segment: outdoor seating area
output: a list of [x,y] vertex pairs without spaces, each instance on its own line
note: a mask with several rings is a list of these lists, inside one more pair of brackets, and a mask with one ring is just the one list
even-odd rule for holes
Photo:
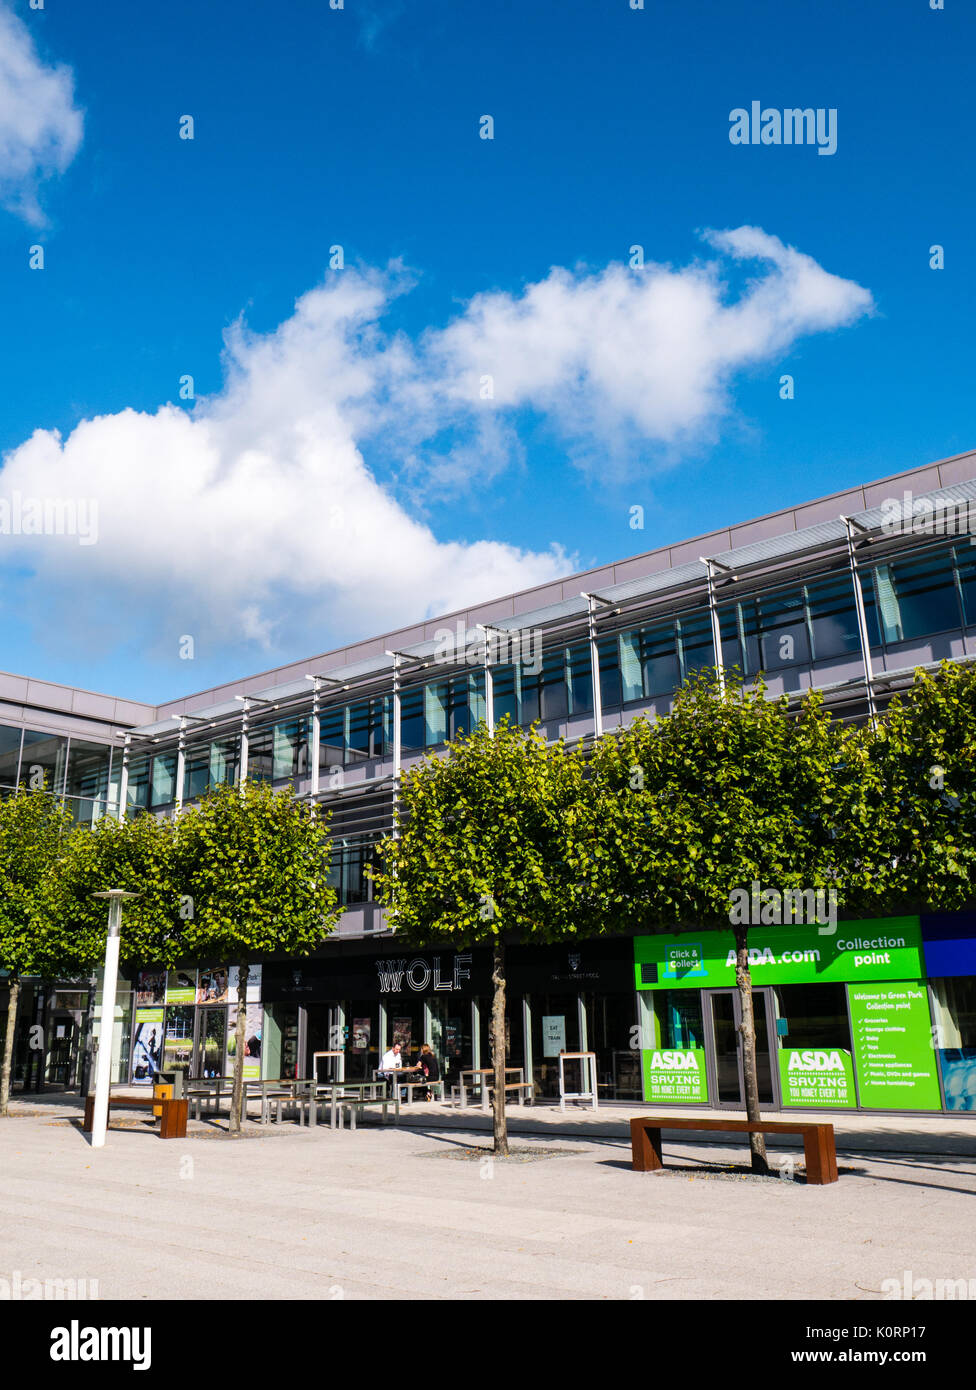
[[[462,1069],[458,1083],[448,1087],[444,1079],[429,1080],[405,1070],[401,1079],[376,1070],[370,1080],[291,1078],[244,1079],[244,1117],[265,1126],[294,1122],[310,1129],[327,1122],[329,1129],[356,1128],[368,1110],[378,1110],[383,1124],[400,1119],[401,1107],[422,1105],[428,1093],[436,1103],[463,1110],[471,1107],[477,1098],[482,1113],[489,1114],[495,1089],[492,1068]],[[111,1106],[155,1107],[156,1113],[181,1114],[185,1135],[187,1118],[201,1123],[229,1117],[233,1094],[233,1076],[183,1078],[180,1100],[112,1091]],[[506,1097],[517,1098],[520,1105],[532,1104],[535,1090],[534,1082],[526,1081],[523,1067],[510,1067],[505,1072],[513,1078],[505,1082]],[[90,1112],[95,1097],[87,1097],[86,1115]],[[169,1137],[174,1122],[167,1121],[165,1137]]]

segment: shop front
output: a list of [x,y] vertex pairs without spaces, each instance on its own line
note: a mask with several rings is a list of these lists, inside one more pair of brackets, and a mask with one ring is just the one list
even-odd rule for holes
[[[929,924],[915,915],[837,924],[835,931],[795,924],[752,928],[749,935],[760,1103],[766,1110],[797,1109],[932,1112],[976,1108],[976,1015],[969,947],[929,947]],[[644,1100],[654,1104],[699,1105],[740,1111],[745,1105],[740,1003],[735,983],[734,940],[730,930],[639,937],[634,940],[635,980],[641,1011],[641,1054]],[[933,958],[939,957],[940,977],[932,977]],[[969,979],[960,973],[969,962]]]
[[[263,977],[267,1076],[300,1074],[367,1079],[389,1046],[399,1042],[404,1065],[415,1066],[422,1043],[430,1043],[449,1085],[457,1081],[460,1070],[491,1066],[491,952],[486,948],[409,951],[390,938],[383,955],[356,956],[324,955],[303,961],[265,963]],[[623,938],[564,947],[509,946],[506,952],[506,1065],[520,1068],[535,1081],[539,1098],[557,1097],[559,1053],[596,1052],[600,1096],[604,1099],[640,1099],[640,1080],[631,941]],[[578,1060],[565,1062],[567,1090],[580,1089]],[[279,1055],[281,1071],[273,1069]]]

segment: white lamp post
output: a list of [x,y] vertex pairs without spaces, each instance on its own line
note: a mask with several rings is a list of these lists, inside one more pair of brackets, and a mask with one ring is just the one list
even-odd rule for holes
[[94,898],[109,899],[108,929],[103,980],[101,1018],[96,1070],[95,1099],[91,1143],[92,1148],[104,1146],[107,1127],[111,1074],[112,1046],[120,945],[121,906],[124,899],[138,898],[141,894],[115,889],[92,894]]

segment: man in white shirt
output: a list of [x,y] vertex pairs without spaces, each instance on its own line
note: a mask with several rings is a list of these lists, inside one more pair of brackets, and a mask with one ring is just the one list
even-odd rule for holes
[[390,1049],[382,1055],[380,1067],[380,1074],[384,1076],[388,1083],[392,1097],[396,1095],[396,1089],[394,1083],[395,1073],[403,1068],[400,1043],[394,1043]]

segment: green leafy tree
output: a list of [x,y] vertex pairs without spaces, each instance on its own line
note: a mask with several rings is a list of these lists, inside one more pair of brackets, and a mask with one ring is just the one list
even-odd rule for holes
[[297,799],[290,788],[277,792],[267,785],[248,782],[242,787],[219,786],[210,790],[197,808],[185,811],[175,824],[180,891],[186,917],[182,923],[181,946],[185,959],[225,960],[238,968],[238,996],[230,1134],[239,1137],[243,1112],[248,965],[260,954],[278,951],[301,956],[315,949],[333,930],[342,912],[335,892],[327,882],[331,849],[324,816]]
[[428,757],[402,777],[397,836],[383,841],[373,880],[399,938],[411,944],[491,945],[493,955],[491,1040],[494,1089],[494,1152],[508,1154],[505,1100],[505,942],[514,938],[548,942],[596,934],[607,924],[598,895],[601,837],[582,753],[568,750],[562,742],[549,745],[535,729],[526,734],[502,720],[492,734],[484,724],[448,745],[446,757]]
[[64,840],[41,902],[44,921],[40,952],[77,972],[95,970],[104,962],[108,911],[106,901],[92,896],[116,887],[139,895],[123,904],[119,957],[132,966],[175,964],[181,952],[180,884],[176,872],[174,823],[146,814],[122,822],[106,817],[91,826],[76,826]]
[[71,825],[71,817],[50,794],[39,788],[32,790],[22,787],[12,796],[0,802],[0,966],[6,971],[9,992],[0,1086],[0,1117],[8,1114],[14,1043],[22,976],[60,969],[63,963],[56,941],[42,937],[39,906],[65,837]]
[[[787,713],[787,700],[767,700],[762,682],[748,691],[731,682],[723,688],[712,670],[694,676],[677,694],[671,712],[652,724],[642,717],[599,741],[593,762],[606,830],[606,901],[614,917],[633,931],[692,931],[707,925],[733,932],[747,1117],[758,1122],[760,1115],[751,973],[749,966],[749,913],[732,910],[757,881],[764,889],[838,892],[841,878],[837,850],[838,790],[846,774],[846,744],[853,736],[827,717],[816,694],[807,696],[796,718]],[[752,1167],[766,1172],[764,1137],[751,1135]]]
[[972,899],[976,880],[976,668],[945,662],[936,672],[916,671],[910,690],[894,698],[881,718],[860,731],[851,745],[851,763],[838,822],[839,852],[847,888],[846,900],[864,913],[880,914],[923,907],[947,910],[963,906]]
[[[64,840],[40,900],[38,954],[47,975],[92,973],[101,970],[105,957],[108,913],[107,901],[92,896],[116,887],[139,895],[123,903],[119,956],[130,969],[145,965],[173,966],[180,955],[179,885],[175,876],[173,823],[144,814],[123,822],[105,817],[92,826],[76,826]],[[110,1045],[112,1022],[103,1020],[101,1045]]]

